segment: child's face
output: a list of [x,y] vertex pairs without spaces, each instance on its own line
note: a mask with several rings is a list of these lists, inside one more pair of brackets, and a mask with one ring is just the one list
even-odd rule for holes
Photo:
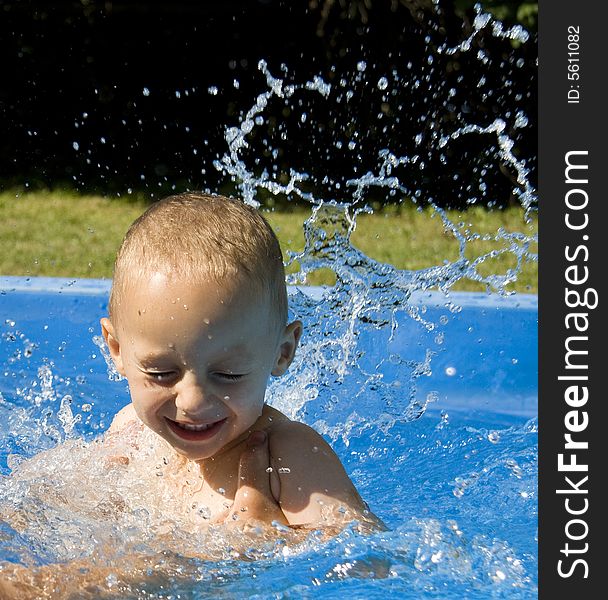
[[133,405],[140,419],[168,442],[180,453],[192,460],[209,458],[247,433],[262,413],[266,385],[270,375],[281,375],[291,363],[302,327],[298,321],[285,328],[278,326],[267,301],[245,283],[224,287],[212,282],[194,285],[179,281],[171,281],[164,275],[158,273],[129,286],[128,301],[121,306],[117,331],[106,318],[101,323],[117,369],[128,379]]

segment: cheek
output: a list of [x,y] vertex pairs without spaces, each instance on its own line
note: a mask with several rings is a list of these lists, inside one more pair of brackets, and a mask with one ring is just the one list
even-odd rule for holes
[[158,388],[150,386],[143,382],[136,381],[129,384],[130,393],[132,401],[137,411],[141,411],[146,412],[150,409],[164,403],[167,399],[167,394],[162,390],[159,391]]
[[261,405],[263,405],[265,392],[265,382],[256,381],[226,389],[223,399],[235,412],[249,412],[258,410]]

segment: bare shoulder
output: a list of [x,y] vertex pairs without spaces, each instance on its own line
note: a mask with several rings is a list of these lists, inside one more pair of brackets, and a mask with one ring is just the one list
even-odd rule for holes
[[273,425],[269,430],[271,448],[283,452],[289,452],[291,451],[311,457],[321,452],[321,456],[325,456],[329,453],[335,456],[334,452],[330,446],[320,434],[311,427],[303,423],[291,420],[286,417]]
[[138,440],[143,430],[144,426],[134,410],[132,403],[129,403],[116,414],[110,426],[101,438],[102,447],[111,453],[111,454],[105,458],[107,465],[118,464],[128,464],[130,460],[129,456],[133,450],[137,450],[139,446]]
[[132,403],[130,403],[122,408],[115,416],[107,432],[109,434],[113,434],[118,433],[131,423],[140,423],[139,419],[135,411]]
[[303,423],[289,420],[282,420],[269,430],[269,448],[272,459],[278,468],[278,473],[293,475],[298,478],[305,478],[309,481],[324,482],[330,487],[333,480],[337,475],[340,482],[340,488],[354,488],[339,458],[323,437],[311,427]]
[[324,524],[330,521],[334,522],[347,514],[352,520],[367,512],[367,508],[345,470],[338,456],[320,434],[306,424],[285,419],[273,425],[269,430],[269,449],[273,471],[278,475],[279,485],[278,500],[282,510],[290,524]]

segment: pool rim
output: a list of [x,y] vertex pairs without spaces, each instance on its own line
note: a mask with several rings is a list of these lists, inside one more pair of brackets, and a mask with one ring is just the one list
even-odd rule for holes
[[[9,292],[28,293],[52,293],[94,296],[108,296],[111,288],[112,279],[51,277],[39,276],[0,276],[0,293],[4,294]],[[409,300],[411,304],[444,305],[448,299],[456,304],[464,306],[491,307],[510,309],[538,310],[538,294],[514,293],[510,295],[502,295],[494,293],[472,292],[462,291],[450,292],[449,296],[437,291],[413,292]],[[319,300],[327,286],[287,285],[289,295],[300,291]]]

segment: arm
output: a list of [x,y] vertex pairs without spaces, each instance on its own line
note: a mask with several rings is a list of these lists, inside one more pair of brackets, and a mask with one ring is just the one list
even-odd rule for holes
[[384,524],[370,510],[359,494],[346,472],[340,460],[326,441],[316,431],[304,424],[291,421],[286,421],[273,428],[270,438],[271,465],[276,476],[273,493],[289,525],[322,526],[341,526],[355,520],[375,528],[385,529]]
[[[106,548],[100,562],[93,557],[32,568],[0,561],[0,600],[34,600],[47,597],[50,589],[54,597],[68,598],[85,590],[94,597],[114,593],[126,587],[143,585],[150,580],[150,570],[159,581],[173,582],[180,577],[185,581],[191,576],[186,567],[183,573],[176,575],[175,566],[170,559],[170,551],[163,550],[162,554],[140,554],[129,552],[119,554],[120,560],[113,559],[111,548]],[[251,437],[239,463],[239,486],[233,506],[215,525],[227,526],[226,545],[234,552],[243,552],[251,561],[252,548],[270,539],[267,535],[280,533],[284,537],[287,531],[263,527],[272,523],[285,525],[286,521],[271,493],[268,470],[269,460],[267,435],[257,430]],[[119,434],[133,422],[129,417],[129,410],[118,414],[110,429],[116,424],[117,429],[111,433]],[[217,550],[209,556],[201,555],[197,558],[212,561],[217,560]],[[293,532],[293,540],[297,542],[298,532]]]

